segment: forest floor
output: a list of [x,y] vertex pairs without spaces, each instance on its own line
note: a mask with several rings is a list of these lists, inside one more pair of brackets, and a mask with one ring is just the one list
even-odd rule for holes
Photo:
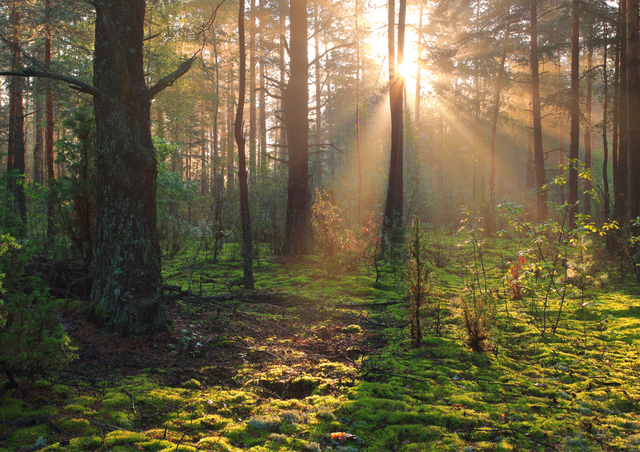
[[[611,279],[602,288],[585,290],[567,301],[555,334],[531,312],[533,303],[518,302],[499,292],[505,259],[516,254],[498,239],[485,244],[486,271],[498,289],[490,341],[481,354],[468,346],[460,301],[465,292],[466,267],[473,259],[468,250],[452,250],[440,270],[442,297],[440,335],[435,335],[435,324],[427,322],[424,343],[418,348],[410,344],[398,262],[385,262],[378,283],[371,267],[355,272],[335,271],[335,264],[318,257],[260,259],[255,269],[260,296],[235,291],[242,275],[236,246],[229,245],[215,265],[210,256],[188,253],[164,262],[165,281],[183,292],[168,292],[171,332],[141,339],[125,339],[96,330],[83,314],[83,302],[72,302],[60,317],[78,349],[78,358],[52,378],[21,382],[19,389],[0,392],[0,450],[99,451],[375,451],[572,450],[579,451],[640,450],[640,341],[640,289]],[[548,311],[548,321],[555,320],[555,311]],[[188,290],[201,296],[187,297]]]

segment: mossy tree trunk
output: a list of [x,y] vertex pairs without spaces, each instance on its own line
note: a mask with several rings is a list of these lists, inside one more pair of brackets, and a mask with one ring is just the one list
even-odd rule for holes
[[[150,131],[150,100],[143,73],[143,40],[145,0],[113,0],[98,7],[95,35],[94,84],[101,94],[93,97],[97,127],[98,208],[96,249],[94,262],[95,278],[92,294],[94,317],[98,322],[123,335],[153,333],[167,329],[166,310],[161,287],[161,254],[156,227],[156,192],[157,162]],[[116,30],[122,52],[114,51],[113,36],[109,35],[111,28]]]
[[150,104],[153,97],[172,84],[190,69],[195,56],[187,60],[177,69],[149,89],[145,84],[143,65],[143,45],[145,0],[96,0],[88,2],[96,8],[94,68],[94,86],[69,76],[30,70],[0,72],[0,75],[23,77],[42,77],[64,81],[77,90],[93,96],[97,130],[97,227],[94,260],[95,279],[91,297],[93,317],[99,324],[124,336],[151,334],[167,330],[166,312],[161,283],[160,247],[156,227],[156,201],[157,161],[150,134]]

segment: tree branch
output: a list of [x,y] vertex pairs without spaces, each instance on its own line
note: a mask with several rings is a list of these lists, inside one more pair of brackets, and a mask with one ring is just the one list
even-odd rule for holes
[[190,70],[192,64],[196,57],[195,55],[190,58],[181,64],[175,71],[168,75],[163,78],[151,88],[148,91],[147,95],[147,99],[152,99],[163,90],[168,87],[173,85],[173,83]]
[[343,47],[347,47],[351,46],[355,44],[355,42],[350,42],[352,43],[347,43],[335,46],[329,49],[328,49],[318,56],[308,64],[309,67],[313,66],[329,53],[333,51]]
[[126,60],[125,55],[116,31],[110,19],[99,2],[90,0],[85,1],[95,7],[97,14],[101,17],[109,43],[113,50],[114,59],[116,64],[120,86],[120,89],[123,95],[128,96],[131,90],[131,81]]
[[21,72],[9,71],[0,72],[0,75],[5,76],[34,77],[46,78],[63,81],[69,84],[71,88],[97,97],[100,93],[99,90],[95,87],[72,77],[45,72],[36,72],[29,69],[26,69]]

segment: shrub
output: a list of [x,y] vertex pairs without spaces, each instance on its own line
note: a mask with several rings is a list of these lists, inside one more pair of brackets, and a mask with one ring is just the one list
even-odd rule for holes
[[0,235],[0,366],[7,375],[11,385],[15,385],[14,375],[25,375],[32,377],[60,367],[72,359],[74,350],[57,317],[59,302],[50,295],[46,286],[37,276],[27,274],[28,254],[10,235]]

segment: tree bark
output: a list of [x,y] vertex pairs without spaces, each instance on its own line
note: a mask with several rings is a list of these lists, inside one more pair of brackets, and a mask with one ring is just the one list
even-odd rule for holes
[[[593,119],[592,112],[592,76],[593,44],[593,28],[590,23],[587,47],[587,60],[586,101],[586,120],[584,137],[585,159],[585,171],[590,171],[592,164],[592,148],[593,142],[592,123]],[[592,185],[591,178],[587,178],[584,182],[583,214],[590,215],[591,211],[591,193]]]
[[250,83],[249,106],[250,110],[249,141],[249,169],[251,184],[252,188],[256,186],[257,174],[256,147],[257,126],[256,71],[256,9],[255,0],[251,0],[250,4],[251,8],[250,27],[250,69],[249,73]]
[[575,216],[578,212],[578,169],[577,165],[579,153],[580,131],[580,115],[579,92],[580,88],[579,59],[580,55],[579,46],[579,14],[580,0],[573,0],[573,9],[571,68],[571,139],[569,159],[569,203],[571,206],[571,221],[574,225]]
[[639,0],[627,0],[627,66],[628,130],[628,160],[629,218],[634,219],[640,215],[640,65],[639,4]]
[[94,264],[95,278],[92,293],[93,318],[100,324],[125,336],[157,333],[167,329],[166,310],[161,281],[160,249],[156,227],[156,195],[157,161],[150,133],[150,90],[146,87],[143,68],[143,48],[145,0],[112,0],[97,5],[97,15],[95,29],[94,84],[100,94],[94,97],[97,131],[98,204],[97,235]]
[[[47,195],[47,241],[52,246],[55,239],[54,211],[53,196],[51,192],[54,188],[55,177],[54,160],[54,123],[53,98],[51,82],[47,80],[46,83],[45,118],[46,122],[45,137],[45,152],[46,170],[47,186],[50,191]],[[45,71],[51,70],[51,0],[45,0]]]
[[628,116],[627,105],[627,29],[626,24],[627,4],[626,0],[620,0],[619,5],[620,14],[619,19],[620,23],[619,36],[620,55],[618,105],[618,135],[619,139],[617,171],[614,176],[617,180],[617,189],[615,194],[614,209],[614,219],[617,220],[620,226],[625,226],[627,217],[626,206],[626,202],[628,198],[628,124],[627,120]]
[[395,43],[395,0],[389,0],[388,10],[389,78],[389,88],[391,119],[391,143],[390,164],[387,195],[384,217],[384,226],[391,234],[391,238],[395,241],[401,241],[401,234],[403,207],[403,107],[404,79],[398,72],[398,67],[403,63],[404,49],[404,37],[406,6],[406,0],[400,0],[399,6],[398,29],[398,56],[396,62]]
[[308,252],[310,200],[309,185],[308,158],[309,154],[308,147],[308,85],[307,22],[307,0],[292,0],[290,7],[290,77],[285,92],[284,102],[288,147],[288,191],[285,230],[285,254],[303,254]]
[[254,290],[254,282],[252,264],[253,254],[248,189],[248,181],[246,164],[245,147],[246,141],[244,137],[243,117],[243,113],[245,101],[246,81],[246,59],[245,38],[244,15],[244,0],[239,4],[238,25],[240,54],[239,83],[239,96],[235,124],[234,134],[238,149],[238,155],[240,195],[240,207],[243,238],[243,263],[244,279],[245,289]]
[[531,31],[531,49],[530,57],[532,85],[533,134],[533,146],[535,167],[537,218],[539,222],[543,222],[547,217],[546,192],[543,186],[546,184],[545,175],[544,157],[542,133],[539,67],[539,61],[537,43],[538,38],[537,27],[537,0],[532,0],[531,5],[531,15],[530,19]]
[[[355,0],[355,22],[356,44],[356,94],[355,117],[356,139],[357,168],[358,174],[358,188],[357,197],[356,218],[359,219],[361,214],[362,204],[362,188],[363,180],[362,169],[361,146],[360,123],[360,67],[361,63],[359,35],[359,20],[359,4],[358,0]],[[422,8],[419,12],[422,13]],[[417,83],[419,84],[419,79]]]
[[[10,109],[12,114],[11,123],[11,134],[10,138],[12,142],[10,146],[13,155],[10,169],[14,171],[16,178],[10,181],[13,194],[15,210],[22,222],[20,229],[20,235],[26,235],[27,216],[26,205],[26,198],[23,185],[25,176],[25,157],[24,114],[23,96],[24,82],[23,77],[13,77],[11,85],[11,96],[13,104]],[[20,29],[21,27],[21,13],[19,5],[14,2],[12,6],[10,22],[13,34],[12,39],[12,70],[20,73],[21,69]]]
[[488,233],[491,235],[495,234],[495,223],[494,212],[496,205],[496,191],[495,187],[496,171],[496,147],[497,127],[499,118],[501,97],[501,92],[507,53],[507,48],[510,31],[509,24],[506,29],[496,88],[494,102],[494,106],[490,144],[490,166],[489,189],[489,204],[490,214],[487,220]]

